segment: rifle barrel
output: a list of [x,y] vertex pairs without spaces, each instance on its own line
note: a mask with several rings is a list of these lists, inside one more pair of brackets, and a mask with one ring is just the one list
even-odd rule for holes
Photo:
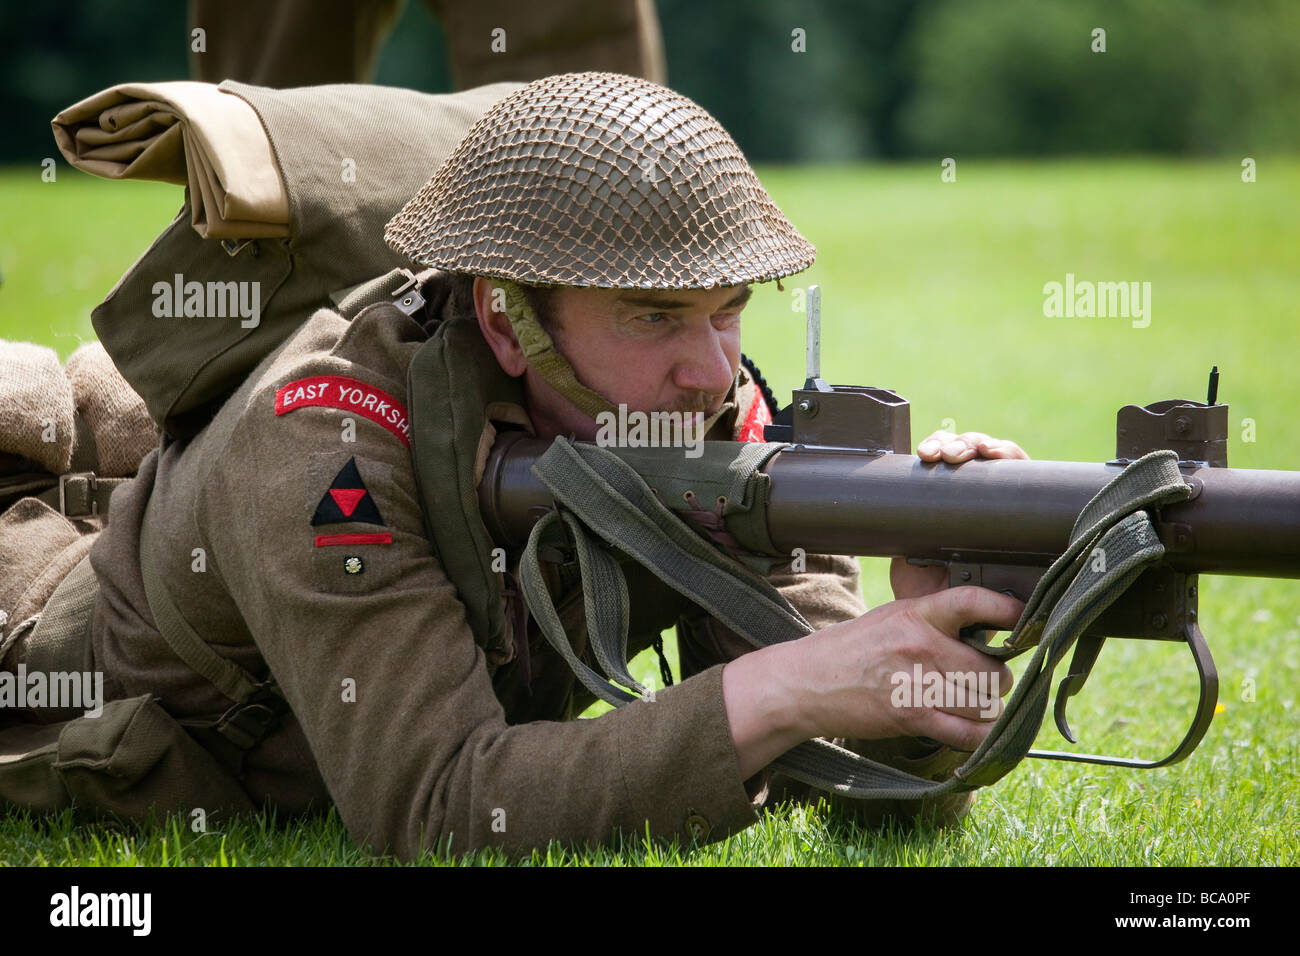
[[[1064,550],[1074,521],[1085,504],[1123,468],[1118,465],[1052,461],[976,460],[957,466],[924,463],[914,456],[792,446],[776,454],[763,469],[771,478],[767,527],[776,553],[788,555],[797,547],[807,552],[1017,564],[1045,564]],[[1160,530],[1168,551],[1165,562],[1180,572],[1300,578],[1300,472],[1197,467],[1182,470],[1199,490],[1193,499],[1163,509]],[[512,433],[495,445],[480,487],[480,502],[489,533],[507,547],[521,547],[536,519],[553,504],[550,495],[529,470],[550,443]],[[681,455],[681,449],[665,449],[663,453]]]

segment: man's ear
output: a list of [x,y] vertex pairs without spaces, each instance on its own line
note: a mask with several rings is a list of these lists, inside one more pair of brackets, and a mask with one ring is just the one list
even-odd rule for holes
[[508,317],[504,311],[504,291],[489,278],[476,276],[473,287],[473,299],[479,325],[483,335],[502,369],[510,376],[517,377],[523,375],[527,368],[527,361],[515,335]]

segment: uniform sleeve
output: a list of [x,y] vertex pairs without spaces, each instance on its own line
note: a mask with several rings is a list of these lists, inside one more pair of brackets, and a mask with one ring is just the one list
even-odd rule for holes
[[814,628],[819,629],[865,614],[866,610],[860,586],[860,566],[857,559],[853,556],[808,554],[805,569],[797,572],[786,568],[779,568],[767,578],[804,616]]
[[[804,571],[795,572],[788,567],[780,568],[768,575],[768,580],[817,630],[862,615],[866,610],[860,588],[860,568],[856,559],[851,556],[808,554]],[[685,618],[678,622],[679,652],[684,676],[700,673],[720,663],[724,663],[754,649],[749,642],[716,619],[706,616]]]
[[342,412],[310,406],[277,416],[272,395],[257,395],[231,436],[224,467],[214,470],[195,508],[224,581],[299,722],[327,787],[354,839],[407,860],[434,846],[457,853],[491,845],[522,852],[554,840],[592,845],[607,841],[615,832],[719,839],[756,819],[740,779],[723,700],[720,665],[658,695],[595,719],[508,726],[461,604],[426,538],[408,449],[383,423],[355,417],[355,441],[343,441]]

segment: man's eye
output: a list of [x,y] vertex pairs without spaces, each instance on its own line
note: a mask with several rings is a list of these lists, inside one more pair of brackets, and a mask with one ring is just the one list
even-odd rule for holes
[[641,315],[640,319],[650,324],[659,324],[667,320],[668,317],[666,313],[660,312]]

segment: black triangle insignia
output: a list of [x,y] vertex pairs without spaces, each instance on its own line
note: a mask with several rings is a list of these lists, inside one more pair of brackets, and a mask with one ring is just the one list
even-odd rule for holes
[[[312,526],[349,522],[385,525],[371,494],[361,478],[354,459],[350,458],[336,476],[320,500],[311,522]],[[354,504],[350,513],[345,513],[344,508],[348,506],[356,491],[361,491],[362,495]],[[354,494],[335,496],[332,491],[349,492]]]

